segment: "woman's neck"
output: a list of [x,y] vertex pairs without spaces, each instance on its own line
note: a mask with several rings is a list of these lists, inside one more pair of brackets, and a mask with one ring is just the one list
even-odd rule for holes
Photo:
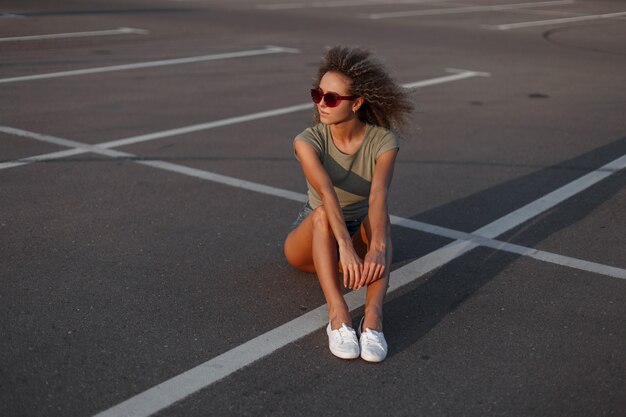
[[333,138],[337,142],[346,143],[350,143],[354,141],[358,141],[362,139],[364,134],[365,128],[365,124],[356,117],[347,121],[335,124],[331,124],[330,128]]

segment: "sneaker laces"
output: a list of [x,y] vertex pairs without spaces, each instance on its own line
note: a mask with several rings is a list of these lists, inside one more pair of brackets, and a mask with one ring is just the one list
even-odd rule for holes
[[364,344],[370,346],[375,345],[381,349],[384,350],[382,334],[382,332],[378,332],[368,328],[361,335],[361,339],[364,339]]
[[355,334],[353,330],[347,327],[345,323],[343,323],[341,327],[335,331],[333,331],[333,336],[335,340],[336,341],[341,343],[342,344],[345,342],[354,342],[355,338]]

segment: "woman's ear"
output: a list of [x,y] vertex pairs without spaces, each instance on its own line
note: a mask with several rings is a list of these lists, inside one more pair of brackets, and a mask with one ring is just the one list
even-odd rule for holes
[[353,112],[357,112],[364,102],[364,100],[362,97],[358,97],[360,98],[355,99],[353,104],[352,109]]

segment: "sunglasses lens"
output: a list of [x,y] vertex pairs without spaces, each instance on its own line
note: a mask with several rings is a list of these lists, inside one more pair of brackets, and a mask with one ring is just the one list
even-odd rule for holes
[[313,102],[317,104],[318,103],[321,101],[323,96],[322,92],[318,89],[311,89],[310,91]]
[[339,94],[332,92],[324,93],[320,88],[310,90],[312,101],[317,104],[324,100],[326,106],[330,107],[334,107],[338,106],[342,98]]
[[332,93],[326,93],[324,96],[324,100],[327,106],[330,107],[336,107],[339,103],[339,99],[337,95]]

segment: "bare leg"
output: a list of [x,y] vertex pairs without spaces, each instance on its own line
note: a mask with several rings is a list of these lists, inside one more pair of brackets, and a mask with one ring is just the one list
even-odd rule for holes
[[[392,246],[390,228],[388,223],[386,250],[386,265],[383,277],[367,286],[365,309],[363,325],[363,329],[368,328],[378,331],[383,331],[383,306],[389,283],[389,279],[392,260]],[[355,235],[355,248],[359,247],[362,250],[367,250],[371,228],[370,230],[368,219],[365,219],[361,232]],[[359,255],[364,257],[365,253]]]
[[332,329],[338,329],[343,322],[352,327],[351,319],[348,308],[343,296],[340,285],[337,266],[338,262],[338,252],[336,240],[328,222],[325,211],[321,207],[312,213],[314,226],[313,231],[312,252],[313,260],[321,287],[325,297],[328,307],[328,314]]
[[389,275],[386,276],[374,282],[367,287],[365,311],[363,325],[363,329],[368,328],[378,331],[382,331],[383,327],[383,305],[389,282]]
[[351,318],[341,290],[338,274],[338,254],[337,243],[329,224],[325,211],[322,206],[314,210],[287,238],[285,244],[285,254],[288,260],[293,266],[306,271],[316,271],[328,308],[328,314],[332,329],[339,329],[342,323],[352,326]]

